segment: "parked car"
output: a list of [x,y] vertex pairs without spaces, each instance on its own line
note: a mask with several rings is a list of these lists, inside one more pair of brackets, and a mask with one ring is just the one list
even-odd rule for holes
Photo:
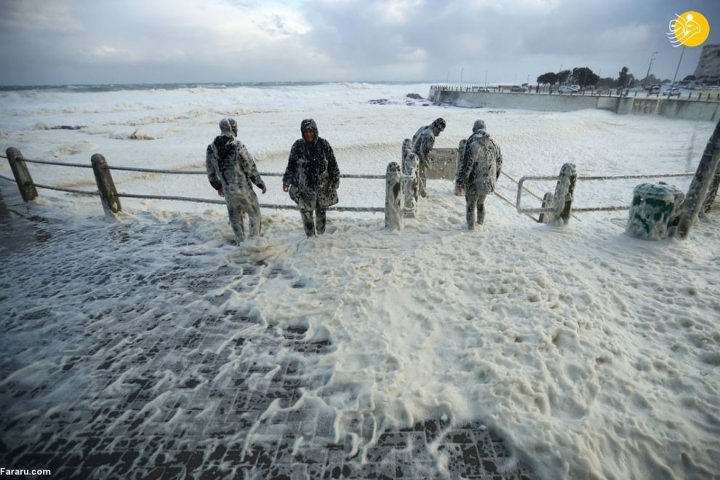
[[672,88],[667,91],[668,92],[663,93],[663,95],[667,95],[669,97],[673,96],[677,96],[679,97],[681,92],[679,88]]
[[559,94],[560,93],[575,93],[579,92],[580,88],[578,85],[561,85],[558,89]]
[[511,92],[520,93],[528,92],[526,91],[528,90],[524,87],[515,85],[511,87]]

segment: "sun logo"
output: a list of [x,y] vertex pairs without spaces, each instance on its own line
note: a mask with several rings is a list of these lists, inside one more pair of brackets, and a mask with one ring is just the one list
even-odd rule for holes
[[696,47],[702,44],[708,37],[710,30],[709,23],[705,16],[698,12],[694,11],[688,11],[672,19],[669,23],[669,30],[666,34],[673,47],[678,47],[682,45],[690,47]]

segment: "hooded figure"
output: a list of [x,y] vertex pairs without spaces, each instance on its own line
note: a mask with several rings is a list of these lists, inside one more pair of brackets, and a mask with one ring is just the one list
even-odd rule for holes
[[491,137],[487,134],[484,120],[477,120],[473,127],[473,133],[467,140],[460,168],[456,182],[456,188],[464,188],[466,199],[466,217],[469,230],[473,230],[476,224],[475,213],[477,208],[477,223],[483,224],[485,214],[484,203],[486,196],[494,191],[497,179],[500,174],[502,166],[502,157],[500,149]]
[[[326,211],[328,207],[337,203],[340,173],[333,151],[328,141],[323,138],[319,137],[317,125],[313,119],[306,119],[301,122],[301,130],[302,138],[297,140],[293,145],[291,149],[286,170],[283,177],[283,191],[289,191],[291,199],[298,204],[302,216],[305,232],[308,237],[324,233],[326,221]],[[312,213],[316,215],[315,220]]]
[[206,168],[210,184],[217,190],[220,196],[224,196],[228,210],[231,224],[238,244],[245,239],[243,214],[247,213],[249,217],[249,233],[251,237],[260,235],[261,223],[260,210],[257,196],[253,190],[251,182],[260,188],[264,195],[266,187],[257,170],[256,164],[244,145],[236,138],[237,132],[237,125],[234,119],[224,118],[219,123],[221,132],[207,148],[206,155]]
[[429,125],[420,128],[415,134],[412,139],[412,150],[417,154],[419,161],[419,194],[423,197],[427,196],[426,188],[427,174],[427,170],[430,165],[429,155],[434,145],[435,138],[445,129],[446,123],[443,118],[438,118]]

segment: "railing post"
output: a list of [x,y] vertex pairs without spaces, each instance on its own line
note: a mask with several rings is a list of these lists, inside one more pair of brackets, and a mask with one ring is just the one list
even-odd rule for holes
[[574,164],[570,163],[566,163],[561,168],[555,192],[553,196],[553,206],[554,210],[553,215],[553,223],[559,223],[568,224],[571,213],[571,209],[577,176],[576,168]]
[[702,211],[704,213],[709,213],[715,201],[720,184],[720,164],[716,169],[715,175],[711,185],[706,196]]
[[121,211],[121,205],[118,196],[107,162],[103,155],[99,154],[94,154],[91,158],[91,162],[93,170],[103,206],[106,214],[111,215]]
[[402,174],[400,165],[396,162],[389,162],[386,172],[386,191],[385,214],[385,227],[392,230],[403,229],[402,211],[403,203],[403,194],[401,186]]
[[[543,209],[550,208],[553,204],[553,192],[546,192],[543,197],[541,206]],[[543,212],[539,217],[539,223],[548,224],[551,218],[551,214]]]
[[720,142],[720,120],[707,144],[693,179],[689,188],[679,216],[677,231],[678,236],[682,239],[687,238],[690,228],[694,224],[701,209],[704,206],[709,187],[715,176],[720,158],[720,149],[718,145]]
[[454,192],[456,196],[462,196],[465,194],[464,187],[459,182],[460,178],[460,174],[462,170],[462,164],[467,141],[468,140],[464,139],[459,142],[458,147],[458,151],[456,159],[456,169],[455,188]]
[[14,177],[19,189],[22,199],[26,202],[33,200],[38,196],[37,190],[34,184],[23,157],[19,149],[11,147],[6,150],[6,155],[10,164]]
[[403,142],[401,156],[402,166],[403,206],[403,215],[411,218],[415,217],[415,213],[417,206],[418,184],[417,171],[419,167],[419,160],[417,156],[411,149],[411,140],[406,138]]

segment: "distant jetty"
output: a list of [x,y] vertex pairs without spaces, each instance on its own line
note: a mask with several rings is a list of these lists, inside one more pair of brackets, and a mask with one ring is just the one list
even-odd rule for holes
[[720,92],[710,93],[691,93],[686,96],[670,98],[652,95],[648,96],[643,92],[630,92],[626,95],[602,95],[587,93],[562,94],[554,93],[509,92],[498,89],[491,91],[487,88],[475,86],[431,85],[428,98],[435,104],[471,108],[503,108],[558,112],[566,112],[587,109],[597,109],[613,111],[618,114],[648,114],[680,119],[710,121],[720,121]]

